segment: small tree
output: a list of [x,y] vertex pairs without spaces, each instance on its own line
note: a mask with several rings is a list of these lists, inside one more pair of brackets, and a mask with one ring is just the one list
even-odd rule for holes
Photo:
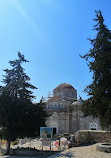
[[111,125],[111,31],[107,29],[106,25],[104,24],[104,20],[101,11],[99,10],[100,11],[96,11],[96,19],[93,20],[97,22],[97,23],[94,27],[94,28],[97,32],[97,35],[95,39],[89,39],[92,45],[92,47],[86,55],[82,56],[82,58],[85,58],[88,64],[90,71],[94,72],[93,73],[93,79],[92,84],[86,87],[85,92],[87,92],[89,96],[89,98],[88,99],[84,101],[83,107],[83,111],[86,112],[87,112],[88,115],[92,115],[100,118],[100,121],[103,127],[110,127]]
[[43,109],[41,105],[43,104],[33,104],[31,99],[35,98],[35,97],[30,89],[37,89],[37,88],[29,83],[30,79],[26,74],[23,69],[21,65],[24,62],[28,62],[20,52],[18,52],[18,59],[13,61],[9,61],[10,65],[11,65],[12,69],[10,69],[3,70],[7,73],[4,77],[3,81],[5,85],[0,87],[0,123],[3,127],[2,131],[1,131],[3,138],[5,138],[6,139],[8,143],[7,148],[7,152],[9,155],[10,149],[10,141],[12,141],[19,137],[19,138],[23,138],[26,136],[38,136],[39,134],[39,127],[45,125],[45,119],[46,121],[47,114]]

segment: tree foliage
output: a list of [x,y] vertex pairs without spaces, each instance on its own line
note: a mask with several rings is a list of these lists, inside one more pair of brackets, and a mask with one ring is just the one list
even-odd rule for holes
[[96,21],[97,24],[94,26],[94,30],[98,31],[97,32],[96,38],[92,39],[89,39],[92,45],[92,47],[89,51],[88,53],[81,57],[86,59],[88,65],[91,72],[92,71],[93,73],[93,80],[91,84],[85,88],[85,92],[87,92],[90,97],[88,98],[90,99],[85,100],[83,106],[83,111],[90,115],[92,115],[100,118],[100,123],[101,121],[102,126],[107,127],[111,125],[111,32],[104,23],[104,19],[100,10],[99,11],[95,11],[96,13],[96,19],[93,20]]
[[18,56],[20,58],[13,61],[9,61],[9,63],[12,68],[12,69],[8,70],[10,69],[6,69],[4,70],[6,74],[5,76],[4,74],[4,77],[3,81],[6,86],[5,85],[5,89],[7,89],[9,95],[15,97],[15,98],[19,98],[23,100],[32,101],[30,100],[36,97],[32,95],[33,92],[28,89],[38,89],[34,86],[32,85],[27,81],[30,81],[29,75],[28,77],[24,71],[24,68],[22,68],[21,64],[25,62],[25,63],[28,62],[24,57],[25,56],[20,54],[22,53],[18,52]]
[[25,63],[28,62],[23,55],[22,56],[20,52],[18,52],[18,59],[17,59],[13,61],[9,61],[9,63],[12,68],[13,69],[8,69],[4,70],[6,74],[3,80],[4,86],[0,86],[0,124],[1,124],[3,128],[1,132],[1,136],[10,142],[14,140],[19,137],[19,138],[30,137],[34,137],[39,135],[40,126],[45,126],[45,121],[47,117],[47,113],[43,110],[42,103],[34,104],[32,102],[33,98],[36,98],[33,94],[32,89],[37,89],[36,87],[29,83],[30,79],[26,74],[24,71],[24,68],[20,65],[25,62]]

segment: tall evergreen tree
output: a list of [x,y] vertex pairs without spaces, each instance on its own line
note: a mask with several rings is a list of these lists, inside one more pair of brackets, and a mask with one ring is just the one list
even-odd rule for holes
[[93,79],[92,84],[86,87],[85,92],[87,92],[89,96],[89,99],[85,100],[83,106],[83,111],[90,115],[92,115],[100,118],[100,121],[103,127],[107,127],[111,126],[111,32],[104,23],[104,19],[100,10],[98,11],[96,11],[96,19],[93,20],[97,22],[97,23],[94,27],[94,28],[97,32],[96,38],[94,39],[89,39],[92,45],[92,47],[86,55],[82,56],[82,58],[85,58],[88,64],[90,71],[94,72],[93,73]]
[[34,86],[32,85],[27,81],[30,81],[29,75],[28,77],[24,71],[24,68],[22,68],[21,64],[25,62],[29,62],[23,57],[25,56],[20,54],[22,53],[18,52],[18,56],[19,58],[18,60],[10,61],[9,62],[10,66],[11,64],[12,69],[6,69],[4,70],[6,74],[4,77],[3,81],[6,86],[4,87],[6,87],[8,92],[9,92],[10,96],[12,96],[16,98],[21,98],[19,99],[31,101],[33,99],[31,98],[35,98],[36,97],[32,95],[33,92],[28,89],[38,89]]
[[10,141],[14,140],[19,137],[19,138],[23,138],[27,136],[30,137],[38,136],[39,132],[40,126],[44,126],[45,124],[46,117],[48,116],[41,106],[43,104],[33,104],[32,101],[35,97],[32,92],[31,89],[37,89],[37,88],[29,83],[30,79],[26,74],[23,69],[21,64],[25,62],[28,62],[20,52],[18,52],[18,59],[13,61],[9,61],[10,66],[11,64],[12,69],[8,69],[4,70],[6,74],[4,77],[3,81],[4,85],[0,87],[0,123],[3,127],[3,130],[1,131],[3,138],[5,138],[8,142],[7,154],[10,150]]

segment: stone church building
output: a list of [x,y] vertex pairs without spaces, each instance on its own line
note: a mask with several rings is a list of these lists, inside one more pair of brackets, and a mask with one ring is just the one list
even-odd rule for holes
[[93,117],[89,116],[84,116],[84,113],[80,110],[81,104],[82,106],[82,101],[77,99],[77,91],[74,87],[69,84],[65,83],[63,83],[56,87],[53,91],[53,96],[49,98],[45,105],[45,109],[52,115],[47,119],[46,124],[49,127],[53,127],[53,134],[57,134],[68,133],[72,134],[79,130],[100,130],[101,128],[100,124],[98,119],[94,119]]

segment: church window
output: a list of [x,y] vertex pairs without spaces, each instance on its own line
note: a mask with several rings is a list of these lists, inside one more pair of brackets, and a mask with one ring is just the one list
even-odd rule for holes
[[97,130],[98,129],[98,125],[96,123],[92,123],[89,125],[89,129],[92,130]]

